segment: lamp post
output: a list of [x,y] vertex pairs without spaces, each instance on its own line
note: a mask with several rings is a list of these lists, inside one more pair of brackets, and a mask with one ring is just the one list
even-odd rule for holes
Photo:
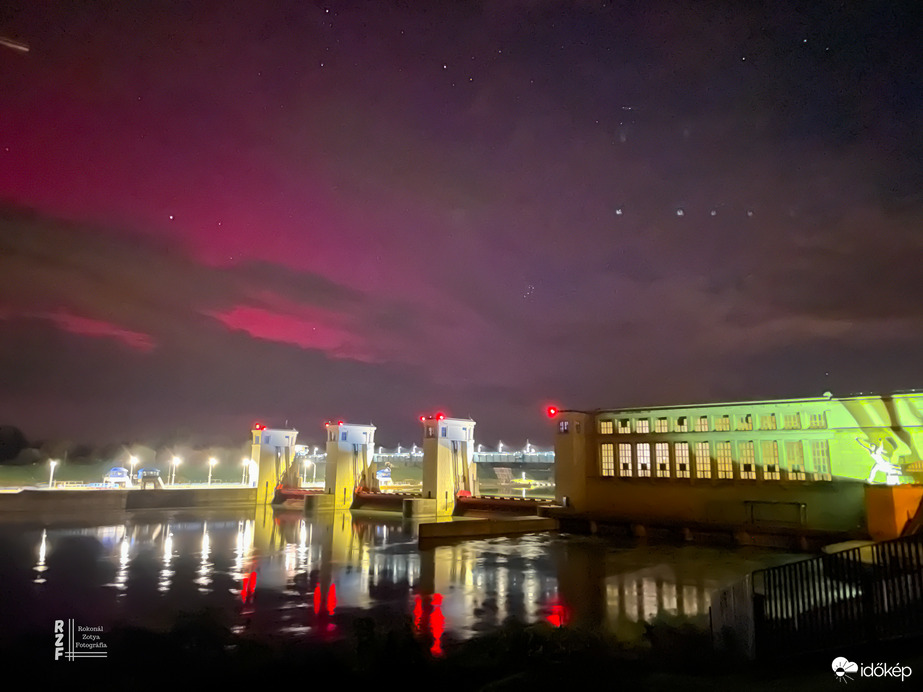
[[134,455],[129,456],[130,470],[130,478],[134,478],[134,468],[138,461],[138,458]]
[[171,483],[170,481],[171,485],[175,485],[175,481],[176,467],[181,463],[181,459],[177,456],[172,457]]
[[209,469],[207,485],[211,485],[212,477],[212,471],[214,467],[218,462],[214,457],[209,459]]
[[501,440],[498,445],[498,453],[502,455],[503,451],[503,444]]
[[241,485],[247,485],[247,473],[249,468],[250,460],[244,457],[243,462],[243,467],[242,478]]
[[51,488],[53,487],[53,482],[54,472],[55,468],[59,461],[51,459],[50,462],[50,470],[49,483],[48,487]]

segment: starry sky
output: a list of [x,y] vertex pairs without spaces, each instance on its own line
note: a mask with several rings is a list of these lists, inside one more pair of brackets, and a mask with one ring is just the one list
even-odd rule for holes
[[383,445],[419,442],[418,415],[437,411],[478,420],[477,438],[487,446],[552,443],[544,405],[593,408],[895,390],[923,386],[923,14],[913,2],[623,2],[538,0],[313,2],[11,1],[0,11],[0,140],[0,423],[20,426],[28,436],[127,441],[171,434],[241,441],[254,421],[296,426],[304,439],[320,439],[325,418],[375,423]]

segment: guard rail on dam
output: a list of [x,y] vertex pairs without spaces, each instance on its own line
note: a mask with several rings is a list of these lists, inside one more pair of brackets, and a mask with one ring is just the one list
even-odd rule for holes
[[718,648],[743,654],[749,658],[771,659],[829,650],[844,650],[851,646],[923,636],[923,533],[862,546],[754,572],[742,581],[714,595],[711,610],[713,637]]
[[254,505],[256,500],[256,489],[247,487],[229,488],[192,487],[188,488],[163,488],[154,490],[86,489],[23,490],[12,493],[0,493],[0,514],[39,513],[59,513],[122,510],[224,507],[238,505]]

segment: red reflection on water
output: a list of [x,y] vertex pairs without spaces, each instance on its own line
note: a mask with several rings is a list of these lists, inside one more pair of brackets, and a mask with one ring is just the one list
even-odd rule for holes
[[327,607],[328,614],[332,616],[335,610],[337,602],[335,584],[331,584],[328,594]]
[[571,616],[571,610],[568,606],[557,599],[553,599],[549,604],[549,612],[546,618],[549,623],[555,627],[563,627],[569,623]]
[[441,644],[441,638],[445,630],[445,618],[441,609],[443,597],[438,593],[428,597],[417,595],[414,600],[414,627],[418,634],[432,637],[432,643],[430,649],[432,655],[438,657],[444,654]]
[[255,589],[257,577],[255,572],[251,572],[248,576],[244,577],[241,592],[242,603],[246,603],[252,599]]
[[316,616],[320,613],[321,605],[321,593],[320,586],[318,585],[314,587],[313,596],[313,609]]
[[414,625],[415,629],[419,630],[420,629],[423,613],[422,599],[419,595],[415,596],[414,615]]

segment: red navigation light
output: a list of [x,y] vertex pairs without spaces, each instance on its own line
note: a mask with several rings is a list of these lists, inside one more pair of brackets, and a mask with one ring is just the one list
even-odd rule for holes
[[254,430],[265,430],[266,426],[259,423],[255,423],[253,427]]
[[557,415],[558,411],[557,407],[552,406],[548,406],[546,410],[547,414],[549,418],[552,418]]
[[437,414],[437,419],[439,420],[443,420],[445,419],[445,415],[441,412]]
[[425,416],[423,415],[420,416],[420,421],[423,422],[425,421]]
[[338,423],[339,426],[341,426],[345,423],[341,420],[339,420]]

